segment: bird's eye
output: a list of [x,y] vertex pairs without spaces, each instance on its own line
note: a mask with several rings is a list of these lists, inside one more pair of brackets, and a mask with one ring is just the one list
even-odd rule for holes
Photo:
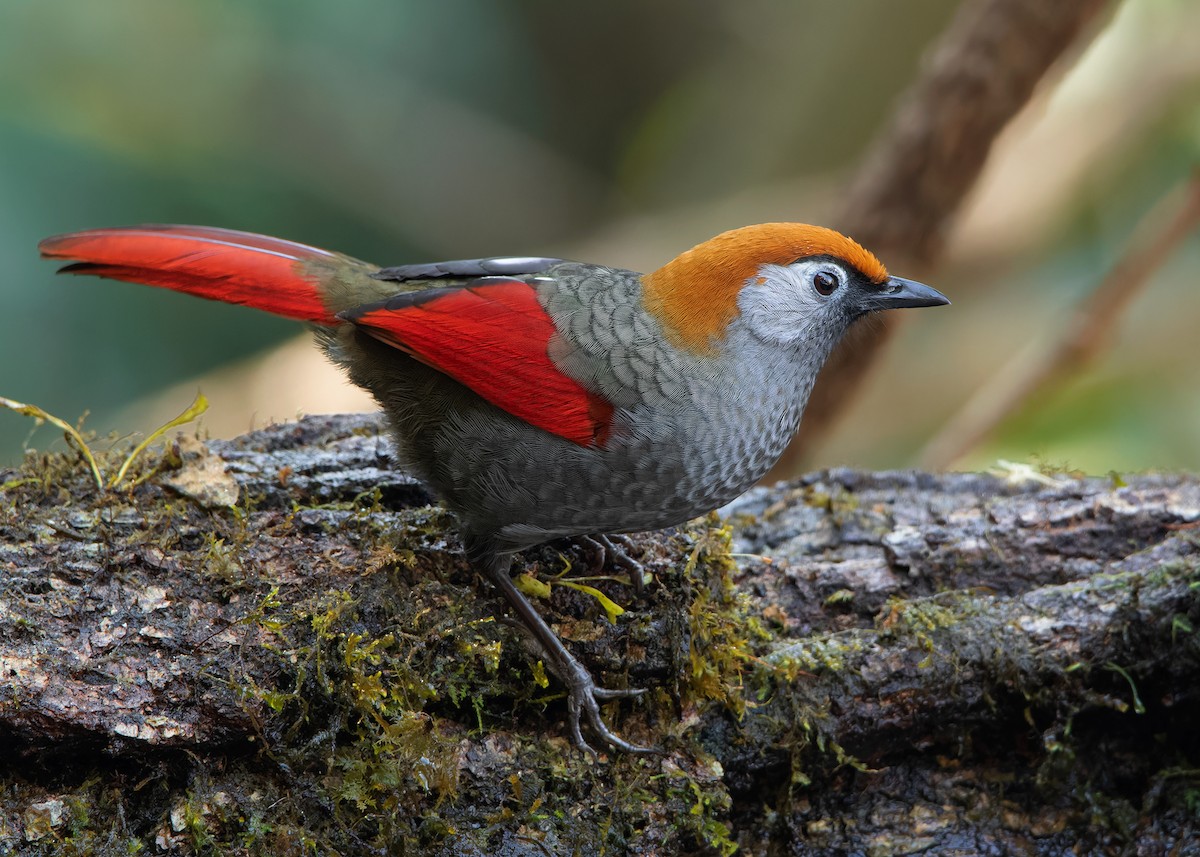
[[813,286],[818,293],[823,296],[829,296],[837,289],[840,284],[839,278],[834,274],[824,271],[815,273],[812,279]]

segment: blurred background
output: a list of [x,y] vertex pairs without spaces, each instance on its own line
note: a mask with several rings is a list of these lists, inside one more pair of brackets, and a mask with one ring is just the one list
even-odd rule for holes
[[[200,387],[212,403],[201,425],[217,437],[306,413],[371,408],[321,357],[297,324],[136,285],[59,277],[35,252],[40,237],[90,227],[155,222],[202,223],[274,234],[388,264],[503,254],[560,256],[648,270],[723,229],[771,219],[827,221],[861,156],[957,6],[953,0],[824,2],[552,2],[321,0],[6,0],[0,14],[0,313],[0,395],[27,402],[101,432],[146,433],[185,408]],[[907,466],[972,393],[1030,344],[1051,336],[1119,257],[1139,219],[1200,162],[1200,5],[1193,0],[1125,0],[1096,40],[1052,77],[1001,139],[931,281],[955,301],[952,308],[911,314],[866,389],[815,453],[814,464]],[[1053,394],[1031,402],[955,466],[984,467],[1003,457],[1099,472],[1200,466],[1200,242],[1193,234],[1155,275],[1098,361]],[[0,464],[17,461],[23,447],[61,444],[61,432],[0,410]]]

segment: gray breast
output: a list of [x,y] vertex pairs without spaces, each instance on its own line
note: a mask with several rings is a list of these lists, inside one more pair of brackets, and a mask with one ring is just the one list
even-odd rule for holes
[[612,436],[605,450],[589,450],[569,444],[530,466],[540,474],[535,501],[521,520],[501,527],[500,536],[518,544],[533,544],[553,537],[589,532],[638,531],[676,525],[733,499],[761,478],[794,436],[816,372],[803,355],[774,349],[760,356],[736,324],[731,336],[729,353],[747,355],[742,360],[708,361],[693,372],[667,372],[641,401],[617,412]]

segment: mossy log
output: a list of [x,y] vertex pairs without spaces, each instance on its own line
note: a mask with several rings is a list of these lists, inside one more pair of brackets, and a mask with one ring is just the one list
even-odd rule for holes
[[588,581],[628,611],[609,622],[602,598],[568,585],[588,564],[572,545],[551,545],[521,557],[518,565],[551,589],[538,606],[607,685],[649,687],[647,695],[608,706],[609,722],[628,739],[662,748],[656,757],[584,756],[567,745],[561,688],[459,553],[452,522],[415,480],[389,467],[389,444],[376,417],[325,417],[274,427],[231,441],[178,441],[116,489],[101,489],[73,455],[31,455],[20,469],[0,471],[0,742],[0,853],[508,854],[751,854],[1200,853],[1200,479],[1161,475],[1085,479],[1010,468],[1004,475],[824,472],[745,496],[726,515],[634,540],[653,583],[635,598],[624,580]]

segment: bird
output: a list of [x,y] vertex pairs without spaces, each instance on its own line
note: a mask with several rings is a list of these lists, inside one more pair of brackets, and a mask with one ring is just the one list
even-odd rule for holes
[[375,398],[388,418],[399,464],[423,480],[454,514],[466,557],[500,592],[566,687],[571,742],[590,753],[580,720],[609,748],[632,753],[656,752],[621,738],[603,721],[600,702],[641,694],[643,689],[606,689],[569,650],[511,579],[516,553],[555,539],[594,537],[620,553],[607,536],[670,528],[728,503],[763,477],[796,433],[819,369],[853,323],[877,311],[949,304],[944,294],[919,282],[891,275],[877,257],[847,235],[823,226],[780,222],[737,227],[704,241],[649,273],[546,257],[497,257],[382,267],[302,243],[224,228],[159,224],[86,230],[49,237],[38,244],[43,257],[69,262],[59,272],[140,283],[261,310],[311,324],[326,355]]

